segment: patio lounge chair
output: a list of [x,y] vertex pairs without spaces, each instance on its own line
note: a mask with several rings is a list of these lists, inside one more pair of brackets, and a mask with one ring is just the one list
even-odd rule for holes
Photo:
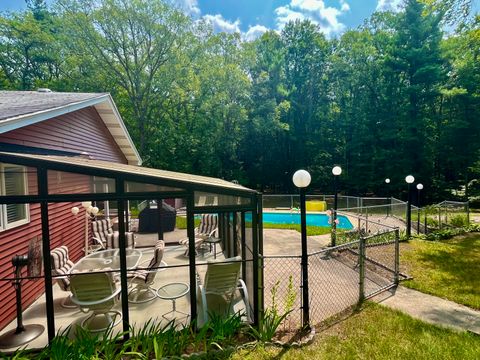
[[[113,231],[110,219],[103,219],[99,220],[92,220],[93,240],[96,242],[100,249],[113,249],[119,247],[119,235],[118,231]],[[127,248],[135,248],[135,243],[134,234],[131,232],[127,232],[125,233]]]
[[156,242],[153,258],[150,260],[146,269],[139,269],[127,275],[130,277],[129,284],[132,288],[129,292],[129,301],[133,303],[143,303],[151,301],[157,297],[156,290],[151,287],[154,282],[154,280],[157,273],[162,270],[158,269],[161,265],[166,266],[168,265],[162,260],[164,252],[165,245],[164,241],[160,240]]
[[245,312],[248,320],[250,320],[249,302],[247,289],[244,281],[240,279],[241,257],[237,257],[229,258],[222,261],[214,261],[208,262],[207,269],[203,283],[201,281],[200,277],[197,272],[197,301],[199,313],[203,318],[203,322],[208,322],[208,313],[215,313],[225,317],[232,312],[235,295],[237,290],[239,290],[245,305]]
[[[87,317],[81,322],[81,326],[88,328],[93,332],[98,332],[106,330],[111,326],[116,326],[122,318],[121,312],[111,309],[116,304],[121,288],[117,287],[110,273],[75,273],[71,275],[71,290],[73,294],[72,301],[79,306],[82,311],[86,313],[92,311],[91,315]],[[99,321],[100,315],[104,315],[104,321],[101,327],[90,327],[90,325]]]
[[[74,264],[69,258],[69,252],[67,246],[61,246],[51,250],[52,275],[60,277],[55,277],[55,278],[60,288],[64,291],[70,292],[70,281],[68,275],[70,271]],[[62,300],[61,306],[65,308],[77,308],[77,306],[71,302],[71,292],[70,295]]]
[[[204,244],[205,240],[214,236],[218,231],[218,216],[215,214],[201,214],[201,221],[199,227],[195,228],[195,249],[197,250]],[[189,239],[186,238],[179,241],[179,243],[187,248],[185,252],[185,256],[188,256]]]

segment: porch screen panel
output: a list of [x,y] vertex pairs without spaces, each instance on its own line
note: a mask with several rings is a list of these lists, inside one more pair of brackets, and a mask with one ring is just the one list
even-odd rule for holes
[[[27,269],[29,264],[33,263],[43,265],[41,250],[42,246],[40,204],[36,203],[18,205],[28,210],[28,216],[30,223],[25,223],[21,226],[11,226],[0,232],[0,251],[2,255],[0,262],[0,302],[2,311],[0,313],[0,336],[17,327],[16,312],[16,294],[14,284],[16,266],[12,262],[17,265],[20,272],[21,290],[22,315],[24,325],[31,324],[39,325],[44,328],[39,337],[28,343],[21,346],[30,349],[39,349],[44,347],[48,344],[47,331],[46,310],[44,298],[44,284],[43,271],[38,273],[29,273]],[[8,352],[16,349],[1,347],[0,352]],[[2,213],[4,220],[8,217],[7,213]],[[30,245],[32,257],[28,258]],[[23,261],[18,261],[18,256],[23,257]],[[39,277],[33,278],[28,275],[34,275]],[[41,270],[39,265],[36,269]]]
[[253,241],[252,216],[252,212],[246,212],[245,215],[245,261],[245,282],[248,290],[249,296],[249,300],[251,309],[253,309],[254,304],[253,301],[255,292],[254,291],[254,278],[253,255]]
[[114,193],[116,189],[115,186],[115,180],[111,178],[92,176],[78,173],[49,170],[48,173],[48,190],[49,194],[75,194],[98,193]]
[[251,199],[247,197],[236,196],[220,194],[212,193],[201,192],[195,191],[195,207],[214,206],[219,206],[242,205],[251,205]]
[[125,192],[177,192],[184,191],[184,189],[155,184],[136,182],[129,181],[125,182]]

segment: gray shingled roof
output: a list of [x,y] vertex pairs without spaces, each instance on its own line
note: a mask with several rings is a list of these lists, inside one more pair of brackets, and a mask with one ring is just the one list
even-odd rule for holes
[[70,105],[102,96],[107,95],[103,93],[79,93],[49,92],[27,91],[0,91],[0,123],[9,119],[17,117],[49,110]]

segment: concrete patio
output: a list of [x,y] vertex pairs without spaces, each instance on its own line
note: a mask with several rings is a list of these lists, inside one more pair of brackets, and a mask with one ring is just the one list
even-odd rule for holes
[[[155,278],[153,288],[157,289],[172,282],[179,282],[189,284],[189,269],[188,258],[184,256],[185,248],[178,245],[170,245],[165,248],[163,260],[168,264],[167,268],[159,271]],[[157,298],[146,303],[138,304],[129,303],[129,319],[134,329],[140,329],[148,320],[154,320],[162,325],[169,323],[161,316],[172,310],[172,301]],[[61,306],[62,301],[71,293],[61,290],[56,283],[53,288],[55,319],[55,328],[57,333],[61,333],[70,326],[74,329],[84,319],[89,315],[76,308],[68,309]],[[24,310],[23,315],[24,324],[40,324],[47,328],[45,299],[45,295],[41,295],[34,303]],[[196,259],[197,263],[196,269],[202,280],[207,269],[206,261],[213,260],[214,256],[208,250],[204,252],[200,252]],[[188,293],[176,300],[176,306],[179,311],[190,314],[190,294]],[[24,346],[30,349],[35,348],[43,348],[48,344],[47,331],[45,330],[41,336]],[[138,248],[142,254],[139,264],[152,258],[153,254],[153,248]],[[237,293],[234,306],[235,312],[244,310],[244,304],[241,297]],[[179,315],[176,320],[178,327],[191,321],[190,316]],[[166,233],[166,238],[172,239],[181,235],[185,231]],[[16,327],[16,319],[2,330],[3,333]],[[156,238],[157,234],[144,234],[143,238],[145,242]],[[225,259],[221,250],[217,245],[217,260]],[[116,333],[122,332],[121,322],[112,330]],[[113,310],[122,311],[121,301],[118,301]],[[16,349],[1,349],[6,352]],[[70,336],[75,336],[73,331]],[[150,235],[150,240],[146,235]]]

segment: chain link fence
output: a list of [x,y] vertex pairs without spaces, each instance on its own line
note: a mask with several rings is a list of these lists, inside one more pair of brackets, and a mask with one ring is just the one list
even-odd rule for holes
[[470,217],[469,202],[464,202],[444,201],[434,205],[412,210],[412,226],[416,232],[425,234],[434,231],[451,228],[461,228],[470,224]]
[[297,329],[301,327],[302,321],[302,311],[301,264],[301,256],[263,256],[264,276],[264,303],[266,308],[271,308],[275,307],[280,314],[291,310],[290,314],[282,325],[284,329]]
[[[378,205],[387,206],[390,202],[390,198],[372,198],[338,195],[337,202],[338,200],[337,209],[360,209],[367,207]],[[298,208],[300,207],[300,200],[299,195],[291,194],[283,194],[279,195],[263,195],[263,208],[273,210],[288,210]],[[326,204],[326,209],[334,208],[334,195],[326,195],[306,195],[306,201],[324,201]]]
[[309,306],[306,310],[302,302],[302,269],[301,256],[264,256],[264,292],[265,308],[275,307],[281,313],[285,310],[293,310],[283,325],[284,329],[299,329],[303,323],[302,318],[304,311],[308,311],[311,325],[317,325],[350,309],[360,303],[366,298],[373,296],[396,285],[400,277],[399,268],[399,229],[357,217],[363,227],[369,226],[370,232],[358,232],[351,236],[350,241],[308,254],[308,282]]
[[[303,303],[301,256],[264,256],[264,307],[275,307],[279,313],[293,310],[283,325],[283,329],[300,329],[303,323],[303,316],[307,311],[311,325],[317,325],[354,307],[365,299],[372,297],[398,284],[399,279],[409,276],[400,272],[399,255],[399,238],[406,230],[407,203],[394,198],[376,198],[370,199],[339,196],[339,211],[327,211],[334,246],[326,247],[318,251],[308,254],[308,294],[309,302],[307,308]],[[446,201],[423,209],[412,205],[412,231],[422,232],[445,228],[462,227],[469,223],[469,212],[468,203]],[[273,209],[294,208],[299,207],[299,197],[295,195],[264,196],[264,207]],[[346,217],[353,226],[352,230],[337,229],[334,219],[340,215]],[[307,200],[318,200],[327,202],[327,209],[332,209],[334,196],[320,195],[308,196]]]
[[327,248],[315,253],[309,254],[309,265],[308,269],[309,275],[310,320],[312,325],[318,324],[336,315],[341,313],[359,303],[359,265],[358,256],[349,256],[348,254],[359,253],[360,241],[354,241],[347,244],[340,245],[333,247]]

